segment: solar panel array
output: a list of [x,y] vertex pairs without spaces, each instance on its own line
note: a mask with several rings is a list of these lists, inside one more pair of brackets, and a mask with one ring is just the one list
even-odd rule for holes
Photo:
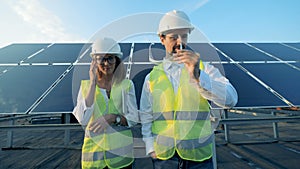
[[[0,114],[7,114],[55,113],[68,113],[72,111],[76,102],[77,94],[80,84],[80,80],[89,78],[88,74],[89,66],[91,59],[89,55],[90,51],[90,44],[78,43],[62,43],[46,44],[13,44],[0,49]],[[300,43],[193,43],[188,45],[189,49],[199,52],[202,60],[208,62],[219,68],[222,73],[228,78],[235,87],[238,93],[239,99],[236,108],[258,108],[279,107],[300,106]],[[161,60],[165,55],[163,46],[158,43],[154,44],[148,43],[120,43],[123,54],[123,60],[126,66],[129,78],[133,80],[135,84],[137,99],[138,104],[140,99],[141,90],[145,76],[149,73],[155,64],[149,61],[149,46],[155,60]]]

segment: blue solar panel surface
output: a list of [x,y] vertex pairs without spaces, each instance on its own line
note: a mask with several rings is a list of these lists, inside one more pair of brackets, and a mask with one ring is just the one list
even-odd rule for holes
[[294,105],[300,105],[300,92],[296,90],[298,89],[299,91],[300,83],[300,71],[296,70],[285,64],[279,64],[276,63],[272,64],[242,64],[242,66],[252,73],[257,77],[263,81],[274,90],[280,94]]
[[[68,112],[72,111],[74,107],[72,95],[72,85],[73,71],[70,71],[62,80],[61,82],[57,84],[57,86],[53,88],[53,90],[37,105],[38,106],[31,111],[33,112],[45,112],[45,110],[48,112]],[[77,81],[76,84],[80,84],[80,81]],[[78,87],[77,90],[79,89]]]
[[235,61],[275,61],[275,59],[268,56],[263,53],[260,52],[251,47],[250,47],[243,43],[214,43],[215,46],[222,51],[227,55],[228,55]]
[[26,62],[31,63],[68,63],[73,62],[77,59],[80,52],[84,45],[85,44],[55,44],[50,47],[46,49],[42,52],[38,54],[34,57],[30,58],[31,59],[26,60]]
[[18,63],[23,60],[27,60],[28,57],[43,49],[48,48],[46,47],[50,44],[14,44],[10,45],[0,49],[0,63]]
[[280,59],[284,61],[300,61],[300,51],[298,51],[292,48],[290,48],[281,44],[277,43],[251,43],[251,45],[252,45]]
[[[70,112],[74,107],[81,79],[88,79],[89,64],[91,60],[90,55],[90,44],[45,44],[13,44],[0,49],[0,113],[8,113],[8,114],[32,112]],[[234,61],[239,61],[242,63],[229,63],[230,60],[214,49],[210,44],[202,43],[190,43],[188,48],[200,53],[202,60],[212,62],[232,83],[238,91],[239,101],[236,107],[285,107],[289,106],[272,92],[244,71],[247,70],[255,76],[296,106],[300,106],[300,93],[297,92],[300,85],[300,65],[299,61],[300,55],[299,47],[300,43],[251,43],[248,45],[244,43],[214,43],[214,45]],[[129,78],[134,80],[138,104],[144,78],[155,64],[149,62],[149,47],[150,43],[134,43],[133,60]],[[153,57],[158,60],[161,60],[165,54],[164,48],[160,43],[156,43],[151,46]],[[120,43],[121,49],[124,55],[123,59],[126,65],[130,55],[132,43]],[[277,63],[247,63],[244,61],[274,61]],[[79,62],[84,64],[73,66],[69,63],[74,63],[79,56],[82,57]],[[43,94],[48,88],[52,89],[35,105],[34,104]],[[273,55],[281,60],[288,61],[294,61],[287,63],[281,62],[267,55]],[[65,63],[65,65],[53,65],[56,63]],[[52,86],[57,79],[60,79],[56,85]],[[66,73],[66,71],[71,65],[72,69]],[[223,64],[213,62],[223,61]],[[42,66],[35,63],[44,63]],[[29,110],[30,106],[35,109]]]
[[213,62],[226,61],[230,61],[226,58],[212,47],[210,44],[206,43],[189,43],[187,49],[190,49],[194,51],[199,53],[200,55],[201,60],[208,62]]
[[[223,66],[226,73],[226,77],[229,79],[232,84],[236,89],[238,94],[238,102],[236,106],[237,107],[268,107],[281,106],[285,106],[287,105],[274,95],[243,71],[235,65],[231,64],[224,64]],[[213,66],[219,66],[217,65],[213,64],[215,65]]]
[[0,113],[25,113],[33,104],[52,84],[66,69],[68,67],[64,66],[21,66],[19,67],[15,67],[11,69],[6,73],[0,76],[0,85],[1,83],[0,92]]
[[299,51],[300,49],[300,43],[283,43],[285,44],[292,47],[297,48]]
[[128,57],[130,56],[131,45],[133,44],[130,43],[120,43],[121,50],[123,54],[122,58],[124,61],[128,61]]

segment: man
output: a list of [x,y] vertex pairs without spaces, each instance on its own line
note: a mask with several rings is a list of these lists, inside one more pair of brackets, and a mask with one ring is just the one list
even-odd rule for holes
[[160,21],[158,33],[162,44],[164,45],[166,51],[166,55],[162,63],[154,67],[152,71],[146,76],[143,87],[140,104],[143,139],[146,145],[146,153],[152,157],[155,169],[186,168],[213,168],[212,155],[213,157],[212,146],[213,140],[210,119],[208,99],[221,107],[233,107],[237,102],[237,94],[235,89],[226,78],[222,76],[219,70],[208,64],[202,62],[200,54],[185,49],[187,44],[188,34],[194,29],[188,17],[184,12],[174,10],[164,15]]

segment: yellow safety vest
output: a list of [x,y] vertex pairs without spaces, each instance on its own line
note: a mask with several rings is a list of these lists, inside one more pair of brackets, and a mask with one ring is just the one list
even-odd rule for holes
[[[162,64],[154,67],[150,74],[150,91],[153,97],[153,119],[152,132],[154,136],[154,149],[158,158],[164,160],[171,158],[174,154],[176,150],[180,157],[187,160],[198,161],[203,161],[212,157],[212,142],[213,140],[211,128],[209,109],[209,105],[206,99],[204,99],[194,85],[190,83],[190,78],[187,70],[184,68],[181,73],[177,94],[175,94],[172,85],[164,71]],[[203,69],[203,65],[200,61],[200,69]]]
[[[94,110],[90,120],[85,130],[85,136],[83,145],[82,150],[82,168],[99,168],[101,169],[107,166],[110,168],[120,168],[125,167],[129,165],[133,162],[133,140],[132,133],[130,129],[124,126],[118,126],[112,125],[107,128],[104,132],[99,134],[91,131],[89,129],[90,124],[95,120],[100,117],[104,115],[108,108],[107,114],[120,114],[122,111],[123,102],[122,104],[122,96],[121,94],[123,91],[128,92],[130,88],[130,80],[123,80],[120,84],[112,86],[111,93],[107,108],[106,104],[105,99],[103,94],[101,93],[100,88],[96,87],[94,105]],[[89,87],[90,80],[82,80],[81,83],[81,90],[84,97],[85,98],[87,94]]]

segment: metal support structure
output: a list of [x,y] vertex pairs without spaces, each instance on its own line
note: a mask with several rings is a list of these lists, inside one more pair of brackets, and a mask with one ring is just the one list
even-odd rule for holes
[[[66,129],[65,131],[64,138],[64,145],[67,146],[69,144],[70,140],[70,129]],[[70,114],[65,114],[64,118],[65,118],[64,122],[65,120],[65,124],[69,124],[70,122]]]
[[212,145],[213,143],[212,147],[213,155],[213,160],[212,158],[213,162],[213,165],[214,169],[217,169],[217,165],[216,150],[215,136],[213,133],[213,141]]
[[[13,143],[13,131],[7,131],[7,147],[10,148],[12,147]],[[8,122],[10,126],[13,126],[14,124],[14,119],[10,119],[12,120],[8,120],[10,121]]]
[[[276,122],[271,123],[273,124],[273,127],[274,139],[278,139],[279,138],[278,127],[278,123]],[[271,111],[273,112],[270,113],[274,116],[276,116],[276,112]]]
[[[224,123],[226,124],[222,124],[224,125],[225,139],[226,142],[230,142],[229,134],[229,130],[228,126],[229,128],[228,124]],[[226,108],[224,111],[224,118],[225,120],[228,119],[228,112]]]
[[134,47],[134,43],[132,43],[130,53],[127,67],[126,74],[126,79],[129,79],[130,77],[131,67],[133,63],[133,55]]

